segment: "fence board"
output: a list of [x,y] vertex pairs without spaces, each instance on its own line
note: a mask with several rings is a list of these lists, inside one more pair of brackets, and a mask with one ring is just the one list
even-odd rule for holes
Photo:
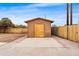
[[[79,25],[69,25],[68,27],[66,26],[60,26],[56,28],[55,26],[55,30],[53,27],[54,30],[51,32],[57,32],[59,33],[54,33],[57,35],[64,38],[67,38],[67,33],[68,35],[68,39],[74,41],[79,42]],[[68,34],[67,31],[67,27],[68,29]]]
[[[9,28],[7,29],[6,29],[5,33],[27,33],[27,28]],[[0,33],[3,33],[3,30],[0,30]]]

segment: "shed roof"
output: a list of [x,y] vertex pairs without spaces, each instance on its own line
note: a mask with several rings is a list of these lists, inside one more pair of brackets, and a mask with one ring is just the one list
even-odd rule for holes
[[25,23],[27,23],[31,21],[37,20],[41,19],[40,20],[50,21],[49,22],[53,23],[54,21],[48,19],[42,18],[36,18],[29,20],[25,21]]

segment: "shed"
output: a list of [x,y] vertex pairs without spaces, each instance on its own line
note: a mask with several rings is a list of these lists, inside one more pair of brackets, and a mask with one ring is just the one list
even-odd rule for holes
[[40,18],[36,18],[32,19],[24,22],[27,23],[28,27],[28,34],[27,32],[28,36],[29,37],[51,37],[51,23],[53,23],[53,21],[48,19]]

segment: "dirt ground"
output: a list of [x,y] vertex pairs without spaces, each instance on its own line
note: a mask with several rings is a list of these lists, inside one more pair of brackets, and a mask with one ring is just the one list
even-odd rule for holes
[[0,41],[1,43],[6,42],[10,42],[15,40],[21,37],[27,35],[25,34],[0,34]]

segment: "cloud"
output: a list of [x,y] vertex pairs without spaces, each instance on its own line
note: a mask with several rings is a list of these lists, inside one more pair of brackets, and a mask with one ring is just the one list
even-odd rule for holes
[[[15,24],[26,24],[24,23],[25,20],[28,20],[32,18],[35,18],[35,17],[43,17],[44,19],[45,15],[47,16],[47,18],[53,19],[54,17],[57,17],[57,14],[53,14],[54,13],[49,11],[48,13],[47,11],[42,11],[40,9],[36,8],[37,6],[35,6],[37,4],[33,5],[34,7],[31,6],[30,7],[25,7],[24,5],[23,7],[17,7],[15,8],[14,7],[13,8],[12,7],[10,9],[7,10],[6,8],[3,8],[3,10],[2,11],[0,11],[0,18],[2,18],[2,17],[9,17]],[[46,5],[43,5],[43,7],[48,5],[47,4]],[[55,20],[58,20],[58,19],[55,19]],[[50,18],[51,16],[52,18]],[[39,5],[38,5],[39,6]],[[24,7],[25,7],[25,8]],[[32,8],[31,8],[32,7]]]
[[63,5],[65,3],[36,3],[32,4],[23,6],[14,6],[7,8],[9,7],[2,7],[1,10],[4,11],[8,9],[9,10],[17,10],[18,8],[18,10],[31,9],[39,7],[42,7],[53,6]]
[[[55,4],[51,3],[46,3],[42,4],[44,3],[41,3],[37,4],[33,4],[22,6],[15,6],[8,8],[9,7],[4,8],[6,7],[2,7],[0,10],[0,18],[4,17],[8,17],[11,18],[14,23],[19,24],[26,24],[23,22],[32,18],[39,17],[43,17],[44,19],[45,16],[50,19],[55,21],[54,24],[60,25],[65,24],[66,18],[66,13],[65,15],[66,11],[64,9],[63,11],[60,7],[60,10],[56,9],[56,10],[54,10],[55,8],[52,7],[55,6],[56,6],[56,8],[58,7],[59,9],[59,6],[64,4],[65,3],[56,3],[58,4],[54,3]],[[52,9],[45,10],[44,7],[49,7],[50,5]],[[78,16],[79,14],[79,13],[74,13],[74,16]],[[37,7],[40,7],[44,10],[39,10],[41,9]],[[62,7],[63,6],[61,6],[61,7]]]
[[28,6],[31,7],[43,7],[52,6],[56,6],[64,4],[65,3],[38,3],[40,4],[35,4]]
[[42,3],[36,4],[37,3],[29,5],[22,6],[18,6],[7,8],[9,7],[4,8],[6,7],[2,7],[0,10],[1,14],[6,13],[4,14],[8,13],[6,14],[12,14],[23,13],[27,13],[27,14],[35,12],[40,12],[40,9],[37,7],[42,7],[53,6],[62,5],[64,3]]

